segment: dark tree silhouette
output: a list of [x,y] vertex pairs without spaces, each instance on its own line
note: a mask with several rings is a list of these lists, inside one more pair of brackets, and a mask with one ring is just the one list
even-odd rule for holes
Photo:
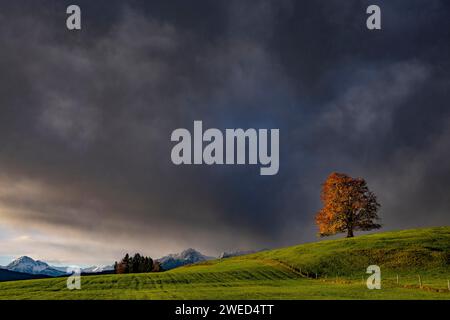
[[156,272],[161,271],[159,267],[155,269],[154,262],[150,257],[141,256],[138,252],[133,257],[129,257],[128,252],[123,259],[119,262],[115,262],[114,268],[116,273],[137,273]]

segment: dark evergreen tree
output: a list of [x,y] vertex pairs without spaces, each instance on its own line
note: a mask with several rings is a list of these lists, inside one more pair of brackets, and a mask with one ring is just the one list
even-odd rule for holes
[[115,273],[140,273],[153,272],[157,272],[161,271],[159,264],[154,261],[151,257],[142,256],[138,253],[131,257],[127,253],[123,259],[119,263],[115,262],[114,267]]

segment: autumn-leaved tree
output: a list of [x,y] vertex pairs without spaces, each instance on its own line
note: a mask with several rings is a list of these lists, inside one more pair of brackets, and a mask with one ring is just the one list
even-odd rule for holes
[[366,181],[361,178],[353,178],[345,174],[337,173],[331,173],[322,186],[321,199],[324,207],[316,214],[316,222],[318,226],[320,236],[328,236],[346,232],[348,237],[353,237],[356,230],[365,231],[381,228],[381,225],[375,222],[380,219],[377,214],[380,205],[377,201],[375,194],[368,189]]

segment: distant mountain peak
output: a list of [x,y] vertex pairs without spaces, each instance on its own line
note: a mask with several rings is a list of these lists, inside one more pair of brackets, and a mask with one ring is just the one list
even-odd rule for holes
[[184,250],[183,249],[182,254],[197,253],[201,253],[200,252],[192,248],[189,248]]
[[12,263],[16,262],[19,263],[29,263],[27,262],[31,263],[35,262],[35,260],[27,256],[22,256],[18,258],[13,261]]
[[201,257],[199,256],[207,257],[203,255],[203,254],[196,250],[192,248],[188,248],[180,253],[179,256],[185,258],[196,257]]
[[17,259],[13,261],[4,268],[11,271],[37,275],[59,276],[64,274],[64,273],[51,267],[46,263],[42,261],[33,259],[27,256],[22,256]]
[[204,255],[199,251],[192,248],[188,248],[179,253],[170,254],[161,258],[156,260],[161,264],[163,270],[168,270],[185,265],[199,262],[214,259],[211,257]]
[[110,265],[106,266],[93,266],[85,268],[82,269],[82,272],[85,273],[98,273],[108,271],[112,271],[114,270],[114,266],[113,265]]
[[49,265],[44,262],[37,260],[35,260],[27,256],[22,256],[12,261],[9,265],[8,263],[7,268],[20,265],[33,265],[38,266],[36,265],[42,266],[49,267],[47,266]]

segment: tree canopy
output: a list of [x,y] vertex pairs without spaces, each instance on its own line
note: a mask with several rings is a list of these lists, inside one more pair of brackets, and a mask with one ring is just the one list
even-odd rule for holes
[[123,259],[119,262],[116,262],[114,266],[115,272],[120,274],[123,273],[136,273],[157,272],[162,271],[159,263],[151,258],[143,256],[137,253],[132,257],[127,253]]
[[380,206],[374,193],[370,191],[365,180],[361,178],[353,178],[345,174],[332,172],[322,186],[321,199],[323,206],[316,216],[316,222],[318,226],[320,236],[328,236],[346,232],[348,237],[353,237],[355,230],[365,231],[382,228],[380,224],[376,223],[380,219],[377,213]]

